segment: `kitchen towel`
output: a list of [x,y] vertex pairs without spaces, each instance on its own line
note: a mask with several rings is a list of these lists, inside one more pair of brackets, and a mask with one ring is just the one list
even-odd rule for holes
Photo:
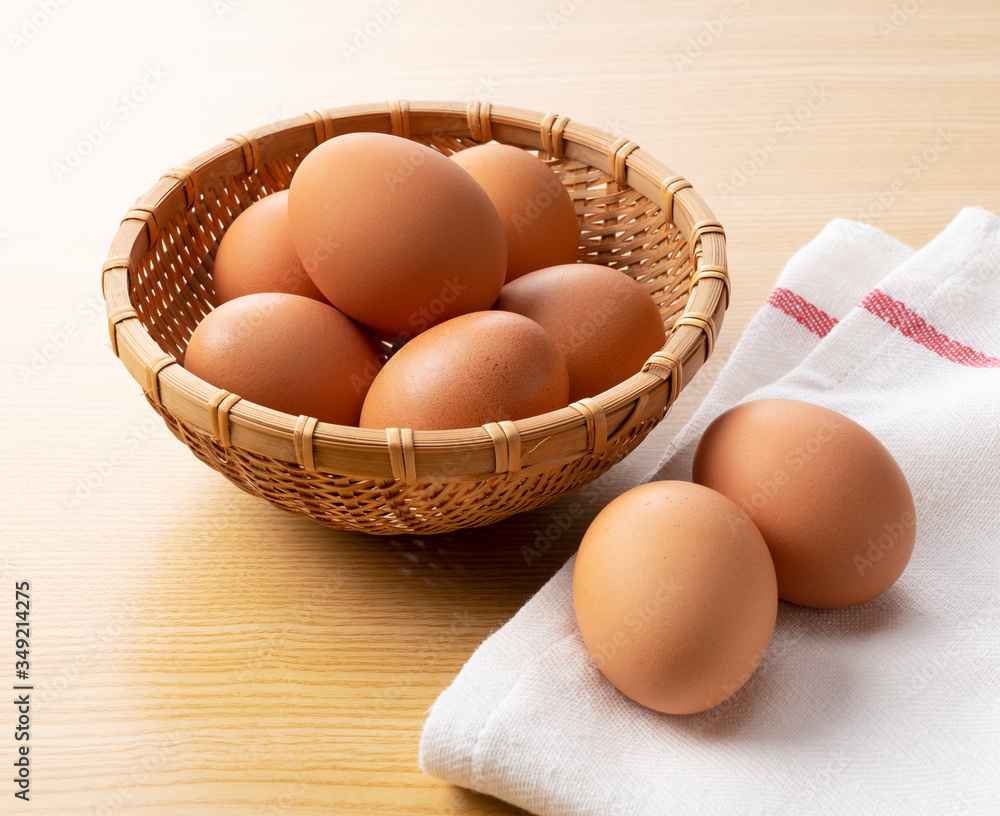
[[727,702],[702,714],[678,716],[655,713],[630,701],[603,679],[582,643],[571,604],[572,557],[510,621],[483,643],[431,709],[420,741],[420,766],[431,775],[505,800],[538,814],[585,816],[706,813],[773,814],[995,814],[1000,812],[1000,219],[982,209],[965,209],[934,241],[915,253],[872,227],[838,219],[791,259],[766,303],[752,321],[701,407],[675,440],[650,479],[689,479],[694,448],[703,429],[720,412],[739,402],[764,398],[801,399],[836,409],[871,430],[895,456],[910,483],[917,509],[917,540],[909,566],[895,586],[871,602],[840,610],[815,610],[780,602],[775,633],[765,658],[748,683]]

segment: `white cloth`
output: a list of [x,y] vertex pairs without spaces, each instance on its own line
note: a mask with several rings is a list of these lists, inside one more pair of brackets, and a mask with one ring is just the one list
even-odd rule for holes
[[812,401],[846,414],[873,432],[895,456],[911,485],[917,508],[917,540],[910,564],[896,585],[872,602],[841,610],[814,610],[781,603],[774,638],[760,667],[743,689],[716,709],[687,717],[658,714],[629,701],[604,680],[583,646],[574,617],[571,594],[572,558],[508,623],[483,643],[431,710],[421,738],[420,767],[434,776],[504,799],[535,813],[586,816],[665,814],[1000,814],[1000,219],[982,209],[967,209],[936,239],[916,253],[870,227],[838,219],[790,260],[768,302],[755,316],[702,406],[672,444],[652,479],[689,479],[694,448],[703,429],[719,412],[743,400],[778,397]]

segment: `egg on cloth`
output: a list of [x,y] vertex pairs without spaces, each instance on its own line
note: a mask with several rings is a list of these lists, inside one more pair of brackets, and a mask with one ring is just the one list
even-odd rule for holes
[[289,219],[293,241],[305,268],[323,295],[348,316],[381,334],[407,339],[453,316],[491,308],[503,284],[507,260],[506,242],[500,217],[484,191],[464,169],[435,150],[411,140],[379,133],[350,133],[322,142],[303,159],[289,186]]
[[575,262],[578,254],[579,230],[575,208],[568,192],[555,172],[540,158],[514,145],[487,144],[468,148],[453,155],[452,160],[464,168],[484,189],[495,206],[503,224],[508,250],[506,281],[511,281],[529,272],[550,266]]
[[216,253],[212,275],[218,303],[223,303],[244,295],[271,292],[281,292],[303,296],[326,302],[307,273],[294,246],[289,228],[287,207],[288,191],[279,191],[259,199],[237,216],[224,233]]
[[282,293],[263,293],[240,297],[222,304],[206,316],[193,331],[182,363],[187,370],[209,383],[269,408],[295,415],[306,415],[326,422],[357,426],[366,393],[382,364],[383,352],[359,327],[332,306],[307,297]]
[[517,420],[565,407],[568,403],[569,378],[564,359],[550,336],[537,324],[521,315],[485,310],[460,316],[431,328],[403,345],[387,362],[369,389],[361,414],[361,427],[374,428],[398,427],[419,430],[440,430],[466,428],[506,420]]
[[720,415],[706,429],[698,445],[693,464],[693,480],[719,491],[737,503],[760,529],[774,560],[780,598],[800,605],[822,608],[840,608],[869,601],[888,589],[902,574],[912,554],[916,533],[915,503],[905,477],[892,455],[872,433],[844,415],[822,406],[796,400],[766,399],[739,404]]
[[494,308],[520,314],[532,319],[549,332],[565,357],[570,376],[570,399],[574,401],[599,394],[637,373],[650,355],[662,347],[666,339],[662,318],[656,305],[644,286],[623,272],[595,264],[571,263],[533,271],[505,285]]
[[690,482],[662,481],[639,485],[611,501],[594,519],[581,541],[574,566],[572,592],[576,617],[585,646],[601,672],[624,695],[649,708],[669,714],[698,713],[724,702],[746,683],[766,653],[775,626],[778,600],[774,568],[762,535],[734,503],[717,492]]

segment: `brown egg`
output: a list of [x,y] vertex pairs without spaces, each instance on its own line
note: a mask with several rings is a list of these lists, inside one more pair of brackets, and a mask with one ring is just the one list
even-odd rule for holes
[[504,420],[516,420],[564,407],[568,404],[568,375],[564,361],[554,342],[538,324],[519,315],[489,311],[459,316],[430,329],[407,343],[390,359],[372,384],[361,413],[361,426],[372,428],[398,427],[419,430],[440,430],[472,427]]
[[502,220],[508,248],[506,282],[511,281],[529,272],[550,266],[575,262],[578,254],[579,230],[575,209],[570,195],[554,171],[543,161],[527,151],[513,145],[487,144],[465,149],[453,155],[452,159],[471,174],[489,196]]
[[289,192],[289,217],[293,240],[305,267],[323,295],[346,315],[379,332],[405,339],[459,314],[490,308],[499,294],[506,268],[506,243],[500,218],[485,192],[462,168],[433,149],[407,139],[376,133],[351,133],[322,143],[307,155],[293,176]]
[[868,430],[839,413],[820,406],[793,400],[771,399],[743,403],[723,413],[708,426],[699,443],[693,465],[693,480],[722,492],[745,510],[760,530],[774,559],[780,598],[803,606],[838,609],[868,601],[885,591],[900,577],[910,559],[915,539],[915,505],[905,477],[892,455]]
[[637,373],[651,354],[662,347],[665,341],[665,332],[658,308],[644,287],[626,274],[603,266],[591,264],[567,264],[534,271],[504,286],[494,308],[524,315],[538,323],[549,332],[565,357],[570,376],[570,400],[574,401],[599,394]]
[[667,481],[649,483],[631,489],[608,504],[591,523],[577,553],[573,576],[574,609],[585,646],[606,678],[627,697],[651,709],[672,714],[698,713],[720,704],[745,684],[764,656],[774,630],[777,611],[777,594],[774,569],[762,536],[739,508],[719,493],[688,482]]
[[365,395],[381,364],[381,351],[356,324],[330,305],[297,295],[270,293],[244,296],[220,305],[200,322],[190,338],[183,367],[208,383],[266,407],[296,415],[306,415],[326,422],[357,426]]
[[280,292],[299,295],[327,302],[307,273],[294,247],[289,229],[287,207],[288,191],[280,191],[261,198],[241,213],[225,231],[217,251],[213,271],[213,277],[218,304],[244,295],[271,292]]

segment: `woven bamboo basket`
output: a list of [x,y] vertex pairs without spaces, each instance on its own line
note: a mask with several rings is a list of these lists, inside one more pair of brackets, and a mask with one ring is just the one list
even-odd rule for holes
[[[409,103],[402,101],[316,111],[239,134],[166,173],[124,216],[101,273],[112,349],[139,385],[151,406],[194,455],[240,487],[282,509],[330,527],[376,534],[436,533],[484,525],[545,504],[593,480],[632,451],[658,422],[711,353],[730,296],[724,230],[690,183],[630,142],[560,116],[480,103]],[[341,426],[284,414],[250,402],[194,377],[179,364],[193,329],[215,305],[211,268],[221,235],[237,215],[262,196],[286,188],[301,159],[320,142],[354,130],[393,133],[428,145],[447,155],[479,143],[498,141],[536,152],[559,175],[575,203],[580,227],[579,260],[611,266],[641,282],[659,308],[668,334],[665,344],[635,375],[603,393],[541,416],[449,431],[375,430]]]

